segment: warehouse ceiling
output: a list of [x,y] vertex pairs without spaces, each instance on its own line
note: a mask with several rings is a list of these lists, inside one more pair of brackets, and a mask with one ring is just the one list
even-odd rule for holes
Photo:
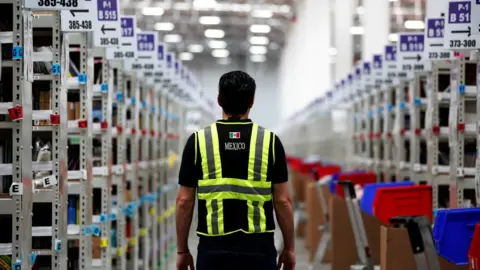
[[145,30],[157,30],[164,41],[168,43],[169,48],[179,52],[191,52],[191,54],[185,54],[180,57],[187,58],[196,54],[209,54],[223,59],[226,53],[230,56],[253,54],[259,61],[263,58],[277,57],[279,52],[284,45],[288,26],[294,15],[293,0],[166,0],[160,1],[148,0],[138,1],[126,0],[123,5],[125,14],[136,15],[138,27]]

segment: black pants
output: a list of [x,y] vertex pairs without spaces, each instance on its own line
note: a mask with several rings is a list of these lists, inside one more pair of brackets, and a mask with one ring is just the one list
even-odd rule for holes
[[245,235],[242,237],[230,237],[222,239],[201,239],[198,248],[196,270],[276,270],[276,251],[273,241],[268,238],[256,239]]

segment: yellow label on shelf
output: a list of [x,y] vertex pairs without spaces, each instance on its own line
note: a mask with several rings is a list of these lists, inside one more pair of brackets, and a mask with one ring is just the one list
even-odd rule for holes
[[122,256],[123,254],[123,249],[121,248],[117,248],[116,254],[118,255],[116,256]]
[[155,208],[150,208],[150,212],[149,210],[150,214],[150,215],[155,216],[156,214]]
[[100,241],[100,247],[103,248],[107,248],[108,246],[108,238],[101,238]]
[[130,245],[135,245],[137,241],[136,242],[136,237],[131,237],[129,240]]
[[163,221],[163,216],[157,216],[157,221],[158,223],[162,223]]
[[139,233],[141,237],[145,237],[147,234],[147,229],[145,228],[141,228],[139,232]]
[[168,165],[171,169],[172,168],[175,166],[176,157],[176,154],[172,154],[169,158]]

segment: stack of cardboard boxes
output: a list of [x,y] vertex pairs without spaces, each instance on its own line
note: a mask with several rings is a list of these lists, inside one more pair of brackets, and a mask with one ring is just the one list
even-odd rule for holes
[[68,102],[67,107],[68,105],[67,112],[68,116],[68,120],[76,120],[80,119],[80,102]]

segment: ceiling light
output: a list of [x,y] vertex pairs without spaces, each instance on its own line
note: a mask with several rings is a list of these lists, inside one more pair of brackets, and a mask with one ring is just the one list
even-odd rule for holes
[[219,40],[210,40],[208,44],[209,47],[213,49],[225,49],[227,47],[227,43],[225,41]]
[[212,51],[212,56],[218,58],[224,58],[229,56],[229,51],[225,49],[216,49]]
[[406,22],[405,20],[404,26],[406,29],[417,30],[421,30],[425,28],[425,23],[423,21],[417,20],[407,20]]
[[266,45],[270,42],[269,41],[268,37],[262,36],[252,36],[249,41],[250,41],[251,44],[256,45]]
[[160,31],[172,31],[174,28],[174,24],[170,22],[156,22],[154,26],[155,30]]
[[214,8],[218,5],[217,1],[213,0],[194,0],[193,5],[195,8],[200,9],[209,9]]
[[266,56],[264,55],[251,55],[250,58],[251,61],[254,62],[265,62],[266,60]]
[[392,33],[388,35],[388,40],[391,42],[397,42],[398,40],[398,34],[394,33]]
[[208,38],[223,38],[225,34],[223,30],[217,29],[207,29],[206,31],[205,29],[204,35]]
[[251,46],[249,51],[250,51],[251,54],[266,54],[268,50],[265,46]]
[[364,33],[364,28],[360,26],[352,26],[350,29],[350,33],[353,35],[363,35]]
[[254,9],[252,12],[252,17],[259,18],[269,18],[273,17],[273,11],[269,10],[262,10]]
[[220,24],[221,20],[220,17],[216,16],[203,16],[199,18],[199,23],[205,25],[216,25]]
[[164,36],[164,41],[168,43],[177,43],[182,41],[182,37],[180,35],[176,34],[168,34]]
[[251,25],[250,27],[250,31],[254,33],[269,33],[271,31],[271,27],[268,25]]
[[203,45],[199,44],[193,44],[189,45],[189,51],[193,53],[202,53],[204,49]]
[[193,60],[194,56],[191,52],[183,52],[179,54],[179,59],[183,61],[189,61]]
[[164,9],[160,7],[144,7],[143,10],[143,15],[148,16],[162,16],[164,13]]

